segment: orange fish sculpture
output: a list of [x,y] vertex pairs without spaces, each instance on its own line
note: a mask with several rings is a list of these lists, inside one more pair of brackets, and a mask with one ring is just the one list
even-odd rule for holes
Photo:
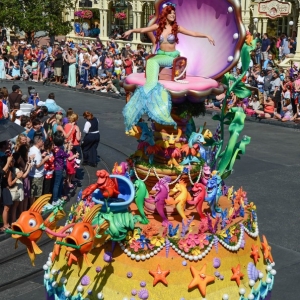
[[52,212],[48,218],[44,221],[41,213],[42,209],[48,202],[51,198],[52,194],[47,194],[38,198],[33,204],[28,211],[22,212],[19,218],[16,222],[12,223],[12,230],[7,230],[7,232],[12,234],[12,238],[16,239],[15,249],[18,247],[18,241],[24,244],[27,248],[28,254],[34,267],[35,255],[37,254],[41,254],[42,250],[38,247],[37,242],[41,237],[43,233],[45,227],[52,228],[56,227],[56,222],[62,217],[64,216],[64,212],[58,214],[54,216]]
[[99,229],[107,229],[109,225],[107,222],[103,223],[99,228],[94,228],[92,222],[95,217],[98,213],[102,206],[103,205],[95,205],[85,216],[82,222],[76,223],[73,228],[71,234],[66,237],[64,242],[55,242],[62,245],[67,246],[68,256],[68,266],[72,266],[73,261],[77,262],[80,269],[82,265],[82,257],[87,266],[91,267],[92,265],[88,258],[87,254],[91,251],[97,242],[96,235],[96,231],[99,231]]

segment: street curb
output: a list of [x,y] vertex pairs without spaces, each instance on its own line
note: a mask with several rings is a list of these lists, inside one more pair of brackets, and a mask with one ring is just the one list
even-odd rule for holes
[[[300,130],[300,125],[290,121],[286,122],[282,122],[277,120],[271,119],[259,119],[254,117],[246,116],[246,121],[252,122],[265,124],[275,126],[283,127]],[[214,110],[206,108],[206,114],[210,114],[211,115],[216,114],[220,115],[220,111],[218,110]]]

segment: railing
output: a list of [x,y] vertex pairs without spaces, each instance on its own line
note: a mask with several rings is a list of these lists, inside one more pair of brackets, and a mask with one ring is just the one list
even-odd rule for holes
[[[138,45],[143,45],[146,49],[147,53],[148,52],[151,50],[152,44],[150,43],[144,43],[140,41],[133,41],[119,40],[115,40],[118,44],[119,45],[119,49],[122,49],[128,43],[132,44],[131,45],[131,49],[134,50],[136,50]],[[96,38],[78,36],[74,34],[69,34],[68,36],[67,34],[67,39],[72,39],[74,43],[80,43],[80,44],[84,41],[96,41]],[[101,40],[103,44],[107,44],[105,43],[111,39],[107,37],[101,37]]]

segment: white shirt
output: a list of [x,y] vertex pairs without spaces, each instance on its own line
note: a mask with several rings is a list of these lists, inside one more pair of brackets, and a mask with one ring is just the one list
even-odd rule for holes
[[17,125],[21,125],[20,119],[17,119],[13,122],[16,123]]
[[7,105],[3,103],[3,114],[4,118],[8,118],[9,116],[8,106]]
[[20,106],[20,111],[21,109],[23,113],[24,111],[24,115],[29,116],[30,116],[30,114],[34,107],[32,104],[26,103],[21,103]]
[[29,177],[33,177],[38,178],[42,177],[44,174],[44,165],[38,168],[36,168],[36,165],[38,165],[41,163],[42,159],[41,151],[35,146],[32,146],[29,151],[28,156],[28,157],[34,155],[35,155],[34,160],[33,158],[34,163],[29,173]]
[[115,70],[120,70],[121,69],[122,61],[121,59],[117,60],[116,58],[114,62],[115,64]]
[[85,121],[87,122],[85,123],[83,131],[84,133],[88,133],[91,126],[91,123],[89,121]]
[[[93,56],[91,56],[91,66],[93,67],[97,67],[98,61],[98,55],[96,54]],[[95,60],[93,63],[92,60]]]

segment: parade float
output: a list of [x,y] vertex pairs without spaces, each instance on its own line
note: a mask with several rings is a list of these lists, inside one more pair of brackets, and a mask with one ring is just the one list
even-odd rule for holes
[[[140,115],[131,128],[127,128],[127,134],[137,139],[137,150],[126,162],[116,163],[110,175],[105,169],[96,171],[97,181],[80,192],[68,215],[64,226],[57,227],[56,222],[63,214],[63,205],[56,206],[44,222],[41,212],[48,196],[38,199],[28,213],[24,212],[10,230],[13,238],[27,246],[32,263],[36,255],[41,252],[36,243],[44,231],[55,240],[53,249],[43,267],[46,299],[121,299],[170,299],[249,300],[270,299],[276,273],[270,247],[265,235],[260,240],[256,207],[242,187],[234,188],[226,185],[226,179],[232,172],[235,161],[243,155],[251,138],[242,134],[245,118],[244,112],[239,108],[226,109],[227,99],[232,91],[240,98],[248,97],[251,93],[241,81],[250,65],[250,53],[255,47],[255,41],[245,42],[245,30],[240,18],[240,2],[236,1],[175,0],[177,22],[186,26],[203,28],[214,37],[216,46],[208,51],[202,40],[180,40],[178,47],[183,56],[174,59],[173,70],[160,70],[162,77],[171,75],[171,80],[159,79],[170,98],[170,117],[174,125],[160,124],[150,112],[150,121]],[[221,113],[213,116],[217,128],[195,128],[193,118],[203,112],[204,96],[226,92]],[[127,77],[123,85],[129,95],[145,83],[144,74],[134,74]],[[241,56],[243,73],[237,79],[228,73]],[[155,25],[165,1],[156,1],[156,14],[150,22]],[[227,127],[229,132],[228,139],[224,140]],[[141,113],[148,112],[141,108]],[[195,50],[191,52],[191,44]]]

